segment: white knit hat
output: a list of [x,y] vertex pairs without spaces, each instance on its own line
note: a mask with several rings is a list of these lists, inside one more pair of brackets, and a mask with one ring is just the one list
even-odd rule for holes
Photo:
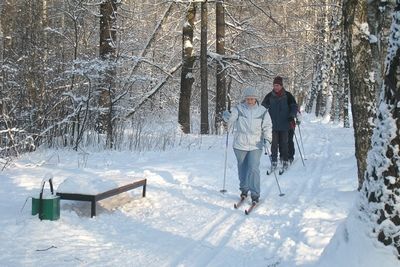
[[244,89],[243,94],[244,98],[252,97],[256,98],[258,97],[257,90],[253,87],[248,87]]

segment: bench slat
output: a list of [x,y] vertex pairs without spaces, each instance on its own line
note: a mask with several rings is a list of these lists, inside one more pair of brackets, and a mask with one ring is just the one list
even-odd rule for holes
[[142,192],[142,197],[146,197],[146,191],[147,179],[141,179],[143,180],[136,181],[130,184],[129,184],[113,189],[94,195],[85,194],[65,193],[57,192],[56,195],[60,196],[60,199],[71,200],[83,201],[87,201],[91,202],[91,217],[97,216],[96,215],[96,202],[101,200],[130,190],[141,186],[143,187]]
[[138,187],[147,185],[146,184],[146,179],[138,181],[137,181],[133,183],[119,187],[114,189],[95,195],[97,201],[125,192]]

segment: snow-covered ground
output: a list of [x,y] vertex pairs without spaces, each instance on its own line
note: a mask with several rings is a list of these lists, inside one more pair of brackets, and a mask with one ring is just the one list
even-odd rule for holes
[[[352,129],[345,129],[338,125],[322,123],[311,117],[306,117],[301,127],[306,159],[304,167],[298,153],[294,163],[288,172],[278,177],[281,189],[286,195],[280,198],[274,175],[264,175],[270,161],[267,156],[262,155],[261,203],[248,217],[243,213],[248,203],[236,210],[232,207],[239,197],[236,161],[230,144],[228,152],[226,188],[228,193],[222,194],[218,191],[223,187],[225,136],[189,137],[194,140],[191,146],[180,147],[164,152],[137,153],[122,151],[89,152],[86,160],[83,154],[68,150],[41,150],[24,155],[0,175],[0,266],[219,266],[266,266],[270,267],[303,266],[368,266],[365,262],[355,260],[346,265],[346,259],[355,258],[351,253],[368,249],[365,253],[376,260],[387,259],[383,266],[392,266],[396,261],[393,256],[367,237],[353,239],[353,232],[363,237],[365,232],[362,227],[357,227],[357,220],[351,217],[344,222],[357,197],[357,180]],[[54,176],[55,186],[81,184],[77,191],[84,191],[84,179],[93,183],[86,183],[87,190],[93,190],[90,184],[100,187],[103,180],[105,185],[126,183],[137,178],[148,178],[147,197],[141,198],[141,188],[99,202],[97,218],[90,218],[90,203],[61,200],[61,218],[56,221],[41,221],[35,216],[31,216],[31,198],[24,207],[25,200],[31,196],[37,197],[42,178]],[[340,224],[338,233],[321,257],[322,253]],[[353,246],[359,249],[348,250]]]

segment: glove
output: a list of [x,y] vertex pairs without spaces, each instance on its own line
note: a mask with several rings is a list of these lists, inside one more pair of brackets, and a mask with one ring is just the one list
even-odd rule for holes
[[290,116],[289,115],[288,122],[290,122],[294,121],[294,117]]
[[231,116],[231,114],[228,110],[224,110],[226,111],[223,111],[222,115],[222,119],[226,122],[228,122]]
[[296,125],[300,125],[301,123],[302,122],[298,119],[296,119]]

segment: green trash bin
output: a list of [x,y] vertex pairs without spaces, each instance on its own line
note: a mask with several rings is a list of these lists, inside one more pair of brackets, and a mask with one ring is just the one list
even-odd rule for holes
[[32,197],[32,215],[34,215],[38,214],[39,219],[42,220],[58,220],[60,216],[60,197],[54,194],[52,179],[47,180],[49,181],[51,191],[51,195],[44,198],[43,196],[43,192],[46,181],[43,181],[39,198]]

